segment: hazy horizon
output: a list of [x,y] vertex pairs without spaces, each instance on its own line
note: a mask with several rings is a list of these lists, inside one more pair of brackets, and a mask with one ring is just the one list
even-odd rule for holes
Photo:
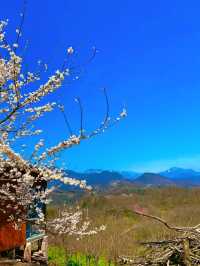
[[[158,173],[162,172],[167,171],[174,168],[178,168],[186,170],[189,170],[200,171],[200,168],[192,166],[192,164],[187,166],[187,167],[183,164],[179,163],[181,164],[170,164],[159,168],[157,165],[155,165],[155,167],[152,166],[154,165],[147,167],[149,166],[138,167],[140,166],[130,169],[121,169],[103,168],[68,168],[65,170],[70,170],[83,172],[92,171],[108,171],[125,172],[129,172],[142,173],[147,172]],[[156,162],[154,163],[156,164]]]

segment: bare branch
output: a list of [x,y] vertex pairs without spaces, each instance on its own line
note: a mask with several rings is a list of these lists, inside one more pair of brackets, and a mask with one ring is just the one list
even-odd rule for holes
[[165,225],[168,229],[173,230],[180,232],[197,232],[197,228],[198,229],[200,225],[199,225],[192,227],[178,227],[171,225],[163,219],[159,217],[152,215],[141,212],[134,210],[133,212],[138,215],[152,219],[161,223]]
[[81,101],[79,97],[76,97],[75,100],[78,104],[79,105],[80,115],[80,135],[82,139],[83,136],[83,107]]
[[17,37],[15,42],[16,46],[14,48],[14,52],[16,52],[19,46],[19,40],[22,34],[23,28],[24,23],[25,19],[27,4],[27,0],[24,0],[23,3],[23,7],[22,11],[20,15],[21,15],[21,19],[20,21],[19,28],[17,30]]
[[69,122],[66,114],[64,110],[64,106],[62,105],[58,105],[58,107],[62,114],[66,125],[70,135],[71,137],[73,134],[73,132]]

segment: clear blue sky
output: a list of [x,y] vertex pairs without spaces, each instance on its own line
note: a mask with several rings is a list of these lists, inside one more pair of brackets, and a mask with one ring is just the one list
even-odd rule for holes
[[[81,62],[89,57],[91,47],[96,46],[99,51],[95,59],[85,70],[80,79],[69,86],[65,86],[55,97],[65,104],[74,128],[78,127],[78,116],[77,107],[73,100],[73,96],[80,96],[85,107],[85,129],[95,128],[102,119],[104,107],[104,101],[99,88],[106,87],[110,97],[110,102],[113,116],[120,111],[121,107],[125,102],[128,109],[128,118],[104,134],[63,153],[62,157],[69,167],[75,169],[100,168],[122,170],[141,170],[158,171],[173,166],[191,167],[200,169],[200,48],[200,21],[199,17],[200,1],[172,0],[165,1],[157,0],[142,0],[138,1],[130,0],[121,1],[107,0],[96,1],[88,0],[81,1],[73,0],[29,0],[24,32],[24,38],[29,40],[29,61],[41,59],[49,63],[50,72],[57,68],[62,61],[67,47],[72,45],[78,51],[77,62]],[[54,144],[58,139],[62,140],[67,134],[60,113],[54,113],[41,120],[44,128],[48,133],[48,142]],[[22,2],[18,0],[1,0],[1,18],[10,18],[10,33],[18,23]]]

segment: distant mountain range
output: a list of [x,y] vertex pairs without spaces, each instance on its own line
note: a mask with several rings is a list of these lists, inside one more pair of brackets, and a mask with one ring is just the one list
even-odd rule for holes
[[196,171],[192,169],[187,169],[175,167],[169,169],[168,170],[157,173],[145,173],[138,175],[134,172],[133,172],[136,177],[132,179],[134,184],[139,184],[145,186],[167,186],[172,185],[170,186],[189,187],[200,186],[200,172]]
[[158,173],[160,174],[167,177],[174,179],[180,179],[192,177],[198,177],[200,176],[200,172],[192,170],[193,169],[187,169],[175,167],[171,168],[163,172]]
[[[191,187],[200,186],[200,172],[190,169],[186,169],[174,167],[166,171],[158,173],[140,173],[128,171],[120,171],[122,172],[104,170],[98,169],[90,169],[84,172],[78,172],[70,170],[65,171],[66,175],[79,179],[88,181],[87,183],[97,189],[105,189],[114,186],[118,185],[119,186],[124,184],[137,187],[163,187],[170,186],[187,187]],[[64,185],[58,181],[54,181],[51,185],[59,185],[61,189],[67,190],[69,186]]]

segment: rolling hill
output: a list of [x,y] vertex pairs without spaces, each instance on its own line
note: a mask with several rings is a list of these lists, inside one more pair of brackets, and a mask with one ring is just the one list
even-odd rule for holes
[[176,185],[176,183],[172,180],[166,177],[162,176],[158,174],[152,173],[144,173],[133,181],[132,183],[136,185],[136,186],[149,187],[151,186],[156,187],[177,186]]

